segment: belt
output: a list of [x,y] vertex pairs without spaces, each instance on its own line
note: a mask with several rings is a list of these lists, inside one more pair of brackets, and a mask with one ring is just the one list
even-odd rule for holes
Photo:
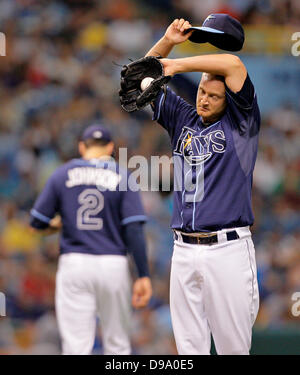
[[[191,236],[180,233],[181,235],[182,240],[184,243],[195,244],[211,245],[217,243],[218,243],[218,235],[216,234],[208,235],[204,237],[200,236]],[[239,239],[239,236],[235,229],[226,233],[227,241],[229,241]],[[179,237],[175,231],[174,232],[175,241],[179,239]]]

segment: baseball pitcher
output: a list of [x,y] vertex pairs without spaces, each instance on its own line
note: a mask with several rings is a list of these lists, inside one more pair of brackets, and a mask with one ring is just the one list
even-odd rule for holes
[[[160,88],[152,104],[155,120],[167,130],[171,140],[174,163],[174,207],[172,219],[172,226],[174,233],[174,250],[172,260],[170,284],[170,309],[178,354],[210,354],[212,334],[218,354],[248,354],[251,346],[252,328],[257,315],[259,301],[255,253],[250,230],[254,220],[251,205],[252,178],[257,152],[260,123],[260,113],[254,88],[243,62],[233,54],[213,54],[174,59],[167,59],[168,55],[175,45],[189,40],[199,43],[208,42],[224,50],[235,51],[241,49],[244,41],[244,33],[240,22],[225,14],[214,14],[207,17],[202,27],[192,27],[188,21],[176,19],[167,29],[164,35],[146,55],[148,60],[151,56],[158,56],[166,78],[185,72],[203,72],[197,93],[196,108],[178,96],[169,88]],[[120,96],[121,102],[126,99],[127,69],[123,73]],[[140,91],[137,109],[144,96]],[[153,90],[149,84],[147,96]]]
[[[135,309],[146,306],[152,293],[147,260],[143,224],[146,219],[138,191],[130,185],[127,171],[122,169],[111,156],[114,146],[109,129],[97,124],[89,127],[85,130],[79,143],[79,151],[82,157],[68,162],[56,170],[47,182],[41,194],[37,199],[31,212],[31,226],[40,231],[50,233],[61,228],[59,265],[56,280],[56,294],[55,299],[57,320],[62,340],[62,354],[90,354],[94,344],[96,325],[96,317],[99,315],[105,354],[130,354],[130,324],[131,310],[130,299]],[[138,277],[134,284],[131,298],[131,282],[128,265],[127,252],[132,253],[138,272]],[[59,213],[61,220],[54,216]]]

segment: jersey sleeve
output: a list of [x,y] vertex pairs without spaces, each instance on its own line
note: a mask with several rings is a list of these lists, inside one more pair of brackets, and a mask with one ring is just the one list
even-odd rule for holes
[[142,203],[139,191],[133,191],[129,190],[125,192],[123,192],[123,195],[121,205],[121,223],[122,225],[126,225],[133,222],[145,222],[147,221],[147,217],[145,214]]
[[153,120],[156,121],[166,129],[172,138],[177,130],[181,130],[184,120],[187,120],[188,117],[195,116],[196,111],[194,107],[188,103],[183,99],[175,94],[169,87],[166,91],[162,90],[156,99],[153,105]]
[[231,99],[235,105],[242,109],[246,110],[250,110],[253,104],[254,99],[255,95],[255,92],[253,84],[249,76],[249,74],[247,74],[247,76],[242,87],[240,91],[236,93],[232,92],[226,85],[226,90],[227,98]]
[[44,188],[38,197],[30,213],[34,221],[31,222],[39,222],[44,223],[45,228],[49,224],[51,220],[55,215],[59,208],[59,200],[55,184],[55,174],[53,174],[48,180]]
[[120,209],[120,213],[121,225],[126,225],[130,223],[137,222],[146,222],[147,218],[145,214],[139,190],[139,186],[138,186],[133,174],[129,174],[127,177],[127,183],[126,190],[122,192]]
[[235,93],[232,91],[225,85],[226,91],[226,96],[229,113],[233,121],[232,122],[236,124],[239,130],[240,134],[249,134],[249,129],[252,133],[256,133],[259,131],[260,119],[260,114],[258,106],[256,93],[252,82],[248,74],[241,89],[239,92]]

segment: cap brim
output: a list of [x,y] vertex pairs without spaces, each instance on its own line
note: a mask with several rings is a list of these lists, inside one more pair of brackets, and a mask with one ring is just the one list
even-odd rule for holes
[[213,28],[202,26],[200,27],[192,27],[185,31],[188,32],[194,30],[192,34],[189,38],[192,42],[200,43],[204,43],[208,41],[212,34],[224,34],[224,32]]
[[194,30],[192,34],[189,38],[190,41],[196,43],[204,43],[208,42],[218,48],[229,51],[238,51],[242,49],[244,40],[240,41],[232,36],[227,34],[222,31],[215,29],[207,27],[190,27],[186,32]]

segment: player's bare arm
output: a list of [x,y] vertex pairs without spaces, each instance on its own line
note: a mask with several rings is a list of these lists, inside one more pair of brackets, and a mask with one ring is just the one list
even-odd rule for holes
[[[178,59],[162,59],[161,61],[164,66],[166,76],[170,75],[172,76],[179,73],[190,72],[205,72],[217,75],[221,75],[225,77],[225,81],[228,87],[234,92],[238,92],[242,87],[248,72],[241,60],[236,56],[232,54],[215,54],[211,55],[207,55],[190,57]],[[191,26],[188,20],[180,19],[175,19],[168,27],[164,35],[148,52],[145,56],[161,56],[165,58],[167,57],[175,45],[185,42],[191,35],[194,31],[186,32]]]
[[211,55],[206,55],[175,59],[162,59],[161,61],[164,66],[164,71],[165,75],[170,75],[172,76],[179,73],[190,72],[204,72],[216,75],[221,75],[225,77],[226,85],[234,92],[240,91],[247,75],[247,71],[245,66],[238,56],[231,54],[215,54]]
[[187,33],[186,30],[190,28],[191,24],[187,21],[181,18],[182,19],[175,19],[169,26],[166,31],[164,35],[148,52],[145,56],[158,56],[167,57],[175,45],[185,42],[189,38],[193,31]]

